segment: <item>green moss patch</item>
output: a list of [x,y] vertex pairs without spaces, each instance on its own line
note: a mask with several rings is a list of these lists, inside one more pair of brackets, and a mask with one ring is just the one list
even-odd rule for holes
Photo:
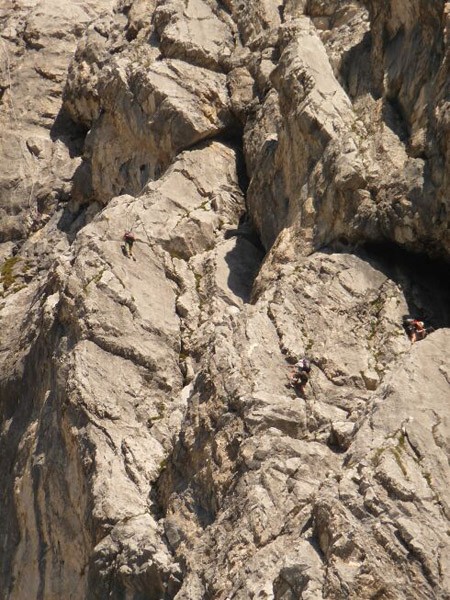
[[14,269],[18,262],[22,260],[21,258],[16,256],[8,259],[4,262],[0,270],[0,281],[2,284],[5,291],[9,288],[14,284],[16,280],[16,276],[14,273]]

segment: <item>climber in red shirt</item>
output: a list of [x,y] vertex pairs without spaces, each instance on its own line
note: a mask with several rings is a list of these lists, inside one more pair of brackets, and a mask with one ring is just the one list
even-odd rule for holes
[[134,258],[133,255],[133,245],[136,240],[136,239],[134,235],[131,231],[126,231],[124,234],[123,238],[124,242],[124,248],[126,256]]
[[430,333],[434,331],[434,328],[432,327],[425,328],[425,322],[414,319],[408,318],[404,318],[403,323],[404,328],[412,344],[414,342],[422,340]]

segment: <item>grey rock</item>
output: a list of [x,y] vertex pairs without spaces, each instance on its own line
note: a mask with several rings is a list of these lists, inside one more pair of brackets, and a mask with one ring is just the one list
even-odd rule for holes
[[[281,600],[334,598],[412,600],[450,597],[448,526],[448,434],[450,293],[447,258],[448,137],[447,132],[448,11],[443,4],[396,0],[381,4],[346,1],[123,0],[97,3],[17,2],[14,9],[0,0],[1,49],[0,234],[0,596],[6,600],[41,599],[179,600],[264,598]],[[401,324],[405,315],[419,318],[436,330],[412,345]],[[290,383],[293,365],[304,356],[312,362],[309,379],[302,390]],[[135,234],[131,255],[125,246],[124,232]]]

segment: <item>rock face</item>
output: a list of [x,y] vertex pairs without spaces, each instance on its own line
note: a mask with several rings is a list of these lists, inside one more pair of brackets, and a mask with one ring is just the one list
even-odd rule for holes
[[[449,2],[401,1],[376,2],[300,0],[120,0],[113,2],[0,1],[1,44],[0,239],[0,599],[225,600],[409,599],[450,598],[449,489],[450,310],[449,163]],[[411,345],[401,324],[407,313],[435,329],[424,340]],[[288,385],[293,363],[307,355],[313,366],[304,392]],[[131,255],[122,237],[130,229],[136,238]]]

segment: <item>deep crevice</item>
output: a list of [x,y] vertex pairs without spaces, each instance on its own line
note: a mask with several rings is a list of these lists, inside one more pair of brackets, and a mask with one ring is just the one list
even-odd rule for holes
[[260,238],[252,224],[248,214],[244,213],[241,217],[237,229],[229,229],[224,232],[225,239],[229,239],[233,237],[237,238],[235,247],[225,256],[225,260],[229,268],[228,285],[231,291],[239,297],[246,303],[250,302],[251,295],[254,281],[258,273],[265,255],[265,250],[261,242]]
[[383,120],[387,127],[389,127],[403,144],[407,144],[410,136],[410,129],[401,105],[396,96],[387,96],[383,105]]

